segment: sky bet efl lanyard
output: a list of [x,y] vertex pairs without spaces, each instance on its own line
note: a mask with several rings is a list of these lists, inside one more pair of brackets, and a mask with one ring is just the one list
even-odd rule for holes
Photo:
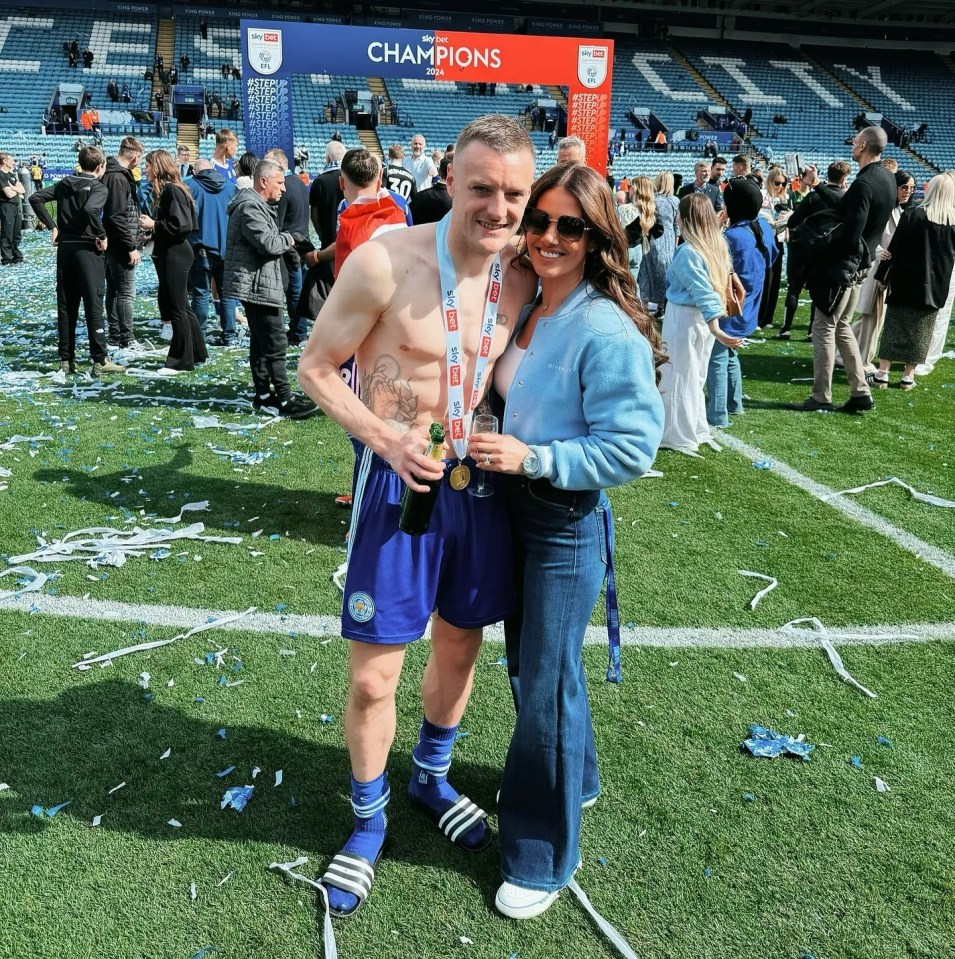
[[[462,353],[457,290],[457,275],[448,246],[450,212],[438,223],[436,235],[437,254],[441,287],[441,307],[446,339],[449,422],[448,435],[460,465],[452,472],[452,485],[457,489],[467,485],[468,470],[461,462],[465,457],[473,410],[480,398],[492,344],[500,298],[502,269],[500,254],[495,255],[490,271],[478,352],[475,359],[473,384],[468,403],[465,404],[462,370]],[[463,485],[455,484],[455,472]]]

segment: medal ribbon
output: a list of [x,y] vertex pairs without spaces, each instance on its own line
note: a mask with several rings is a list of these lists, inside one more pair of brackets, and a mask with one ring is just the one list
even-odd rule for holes
[[466,454],[473,410],[479,401],[489,359],[500,299],[502,271],[500,254],[495,255],[490,271],[478,351],[475,359],[473,383],[469,400],[465,403],[462,367],[463,358],[460,335],[456,272],[447,243],[450,225],[450,212],[438,223],[436,237],[437,254],[441,287],[441,308],[446,340],[446,354],[449,425],[448,437],[459,460],[463,460]]

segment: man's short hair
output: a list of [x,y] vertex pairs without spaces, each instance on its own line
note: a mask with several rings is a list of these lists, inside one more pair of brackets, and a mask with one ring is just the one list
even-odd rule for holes
[[188,146],[183,144],[178,144],[176,150],[177,154],[184,153],[188,155],[190,151]]
[[716,164],[720,163],[727,166],[727,160],[725,157],[717,155],[712,159],[711,164]]
[[489,114],[473,120],[463,128],[455,144],[454,152],[459,153],[471,143],[480,143],[501,155],[527,151],[533,156],[536,151],[525,127],[513,118],[498,114]]
[[733,165],[743,168],[743,176],[751,170],[751,161],[749,156],[744,154],[739,154],[733,158]]
[[326,161],[330,163],[340,164],[345,153],[347,152],[345,146],[340,141],[332,140],[326,144],[326,152],[325,150]]
[[127,136],[121,141],[118,154],[122,156],[129,157],[136,155],[143,155],[146,151],[143,143],[138,139],[131,136]]
[[91,146],[84,146],[79,150],[78,157],[78,162],[82,171],[87,172],[93,172],[107,161],[104,152],[97,147]]
[[280,148],[275,147],[268,150],[263,157],[266,159],[270,159],[282,166],[283,172],[288,169],[288,158],[286,153]]
[[222,128],[216,133],[215,140],[215,145],[218,147],[229,143],[238,142],[238,138],[234,131],[228,128]]
[[253,183],[256,184],[263,178],[267,179],[277,172],[285,176],[285,168],[281,166],[273,160],[265,158],[258,161],[254,169],[253,178]]
[[211,161],[205,158],[199,158],[192,167],[195,174],[206,170],[212,170],[214,167]]
[[584,164],[586,161],[586,146],[583,140],[575,136],[569,136],[562,139],[558,145],[558,162],[567,162],[565,161],[560,161],[560,152],[566,153],[572,150],[576,151],[578,155],[577,162]]
[[398,143],[393,143],[388,148],[388,156],[389,160],[394,160],[401,161],[404,157],[404,149],[402,145]]
[[350,183],[359,188],[364,188],[375,182],[380,174],[380,167],[378,159],[369,152],[363,148],[358,148],[347,151],[341,161],[341,173]]
[[705,161],[698,161],[694,166],[694,173],[698,172],[702,169],[709,170],[711,165]]
[[888,140],[886,131],[878,126],[870,125],[865,127],[859,132],[859,136],[862,140],[868,153],[880,156],[886,147]]
[[827,181],[832,184],[837,185],[842,185],[850,174],[851,168],[849,164],[845,161],[839,160],[830,164],[827,170]]
[[440,180],[446,180],[447,178],[449,166],[450,166],[453,159],[446,154],[441,159],[438,166],[438,172]]

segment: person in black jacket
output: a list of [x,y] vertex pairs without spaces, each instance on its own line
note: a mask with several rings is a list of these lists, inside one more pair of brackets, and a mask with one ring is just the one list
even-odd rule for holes
[[438,171],[438,179],[434,181],[430,189],[422,191],[416,191],[411,200],[411,213],[414,224],[418,225],[440,221],[451,209],[452,201],[448,191],[446,181],[448,170],[453,158],[446,155],[439,160]]
[[24,259],[20,247],[23,222],[21,212],[21,203],[26,191],[18,176],[14,157],[8,153],[0,153],[0,253],[2,253],[2,265],[12,265],[22,263]]
[[145,151],[142,142],[133,137],[125,137],[121,143],[117,156],[108,158],[102,181],[108,192],[103,214],[103,225],[109,242],[106,257],[106,308],[108,324],[108,344],[126,349],[136,343],[133,325],[133,315],[135,295],[135,269],[141,259],[139,247],[139,219],[140,213],[137,184],[132,173],[132,168],[138,165]]
[[876,249],[886,223],[896,203],[896,184],[894,176],[879,163],[887,141],[886,132],[880,127],[868,126],[857,134],[852,143],[852,156],[859,166],[857,177],[840,202],[838,209],[842,217],[841,233],[819,263],[813,265],[807,284],[813,304],[813,388],[811,396],[795,408],[810,412],[829,412],[833,410],[831,390],[836,347],[842,356],[850,389],[850,398],[839,410],[848,413],[860,413],[874,407],[858,345],[850,325],[861,282],[874,261]]
[[[264,158],[273,161],[285,170],[285,191],[279,199],[276,209],[276,220],[279,231],[292,233],[307,240],[309,236],[310,222],[309,187],[290,170],[287,154],[279,148],[273,148],[266,153]],[[308,338],[310,317],[300,314],[299,305],[305,271],[301,258],[294,249],[285,254],[284,260],[288,276],[286,288],[286,301],[289,323],[287,334],[289,345],[299,345]]]
[[872,379],[878,388],[888,387],[891,362],[902,362],[904,369],[899,385],[902,390],[914,388],[916,367],[925,362],[932,339],[938,311],[945,303],[955,262],[955,179],[950,172],[934,176],[928,184],[923,205],[904,211],[888,248],[888,256],[880,266],[879,278],[889,281],[886,316],[879,350],[880,360],[879,369]]
[[188,303],[187,282],[194,255],[187,238],[199,228],[192,196],[180,178],[176,161],[167,150],[155,150],[146,155],[145,173],[153,189],[153,217],[143,214],[139,220],[143,229],[155,231],[153,257],[158,279],[158,304],[162,321],[172,323],[172,339],[162,372],[167,376],[194,369],[196,363],[206,362],[208,355],[199,322]]
[[[846,192],[845,182],[850,172],[850,165],[844,161],[834,161],[828,168],[826,181],[817,185],[809,195],[798,204],[787,222],[787,226],[791,231],[810,215],[823,209],[835,208]],[[790,339],[793,321],[798,308],[800,295],[806,283],[807,264],[801,254],[799,244],[791,244],[789,248],[786,267],[787,271],[787,293],[785,301],[785,315],[784,324],[776,338],[785,340]],[[809,337],[811,339],[811,318]]]
[[[81,174],[65,177],[54,185],[34,193],[30,198],[30,203],[38,219],[51,231],[52,243],[57,249],[57,316],[60,368],[63,373],[76,373],[76,329],[81,299],[83,303],[93,365],[92,370],[94,376],[123,371],[123,367],[109,361],[104,332],[103,300],[105,284],[104,254],[109,243],[100,217],[109,193],[100,181],[106,167],[106,157],[100,148],[85,146],[77,154]],[[48,202],[56,202],[57,218],[55,223],[46,208]]]

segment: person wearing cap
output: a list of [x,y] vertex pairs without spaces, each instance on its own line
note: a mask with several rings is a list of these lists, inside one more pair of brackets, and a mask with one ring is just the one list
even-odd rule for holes
[[[758,326],[758,318],[767,274],[779,254],[772,226],[759,215],[762,204],[762,194],[757,184],[746,177],[734,177],[727,182],[723,192],[723,199],[730,224],[724,233],[735,271],[746,292],[741,316],[725,315],[719,321],[720,329],[730,336],[744,338],[754,333]],[[717,340],[713,345],[706,380],[706,420],[711,426],[724,427],[729,425],[729,415],[743,412],[743,394],[738,349]]]

